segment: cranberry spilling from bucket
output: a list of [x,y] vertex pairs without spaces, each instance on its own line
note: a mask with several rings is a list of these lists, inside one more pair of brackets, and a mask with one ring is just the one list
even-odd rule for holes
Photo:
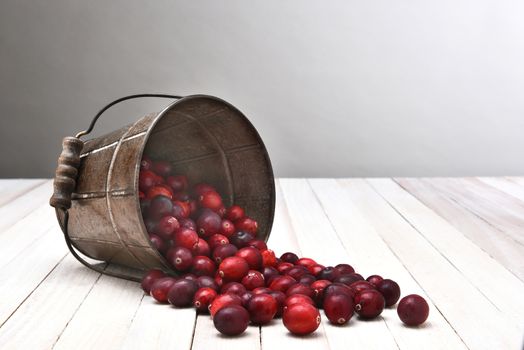
[[223,308],[218,311],[213,318],[213,322],[216,329],[221,333],[228,336],[233,336],[238,335],[244,332],[247,328],[250,320],[248,311],[243,307],[239,305],[231,305]]
[[232,257],[228,257],[220,263],[218,273],[222,277],[224,281],[241,281],[243,277],[247,274],[249,270],[249,266],[245,259],[240,257],[234,256]]
[[193,300],[194,296],[198,289],[198,285],[195,281],[188,279],[181,279],[176,281],[169,290],[167,297],[168,297],[168,302],[174,306],[179,307],[186,307],[192,305]]
[[420,296],[415,294],[411,294],[401,299],[398,305],[397,310],[398,315],[402,322],[409,326],[416,326],[420,325],[425,322],[428,317],[429,313],[429,306],[425,299]]
[[156,270],[150,270],[143,278],[141,284],[141,286],[145,293],[149,294],[152,286],[155,281],[161,278],[166,277],[165,273],[163,271],[155,269]]
[[306,303],[297,303],[285,308],[283,312],[283,324],[292,334],[299,335],[306,335],[314,332],[318,327],[320,325],[321,319],[319,311],[316,307]]
[[171,277],[165,277],[156,280],[152,285],[150,290],[150,294],[157,302],[162,303],[168,303],[168,293],[169,291],[176,281],[176,279]]
[[361,317],[365,319],[373,319],[381,314],[385,306],[385,302],[383,297],[381,293],[373,289],[366,289],[357,294],[354,299],[355,305],[355,312]]
[[275,316],[278,308],[278,304],[274,297],[268,294],[257,294],[252,297],[248,303],[248,307],[247,308],[249,312],[251,321],[253,324],[262,325],[269,323]]
[[392,306],[399,300],[401,293],[399,285],[394,281],[390,279],[385,279],[381,281],[376,286],[378,291],[382,294],[385,300],[385,306],[388,307]]
[[212,301],[217,297],[217,292],[213,289],[208,287],[204,287],[197,290],[194,296],[193,300],[193,304],[196,309],[201,312],[209,312],[209,305],[210,307]]
[[353,311],[354,307],[353,300],[349,297],[343,294],[331,294],[325,298],[323,306],[326,316],[330,322],[334,324],[341,325],[347,323],[353,315]]

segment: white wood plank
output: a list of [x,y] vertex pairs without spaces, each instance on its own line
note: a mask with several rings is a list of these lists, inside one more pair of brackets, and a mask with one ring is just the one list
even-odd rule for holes
[[499,177],[478,177],[477,179],[482,182],[499,190],[524,202],[524,187],[512,181],[505,178]]
[[398,184],[439,215],[461,232],[483,250],[498,261],[504,266],[518,277],[522,281],[524,281],[524,259],[520,258],[524,255],[524,246],[518,244],[510,237],[502,233],[499,229],[457,203],[431,186],[431,182],[424,182],[419,179],[413,178],[407,179],[394,179]]
[[[326,266],[341,263],[353,263],[344,245],[337,236],[330,221],[326,217],[321,206],[311,188],[306,180],[292,179],[283,179],[280,183],[294,230],[297,236],[297,240],[303,254]],[[324,315],[324,329],[331,349],[363,348],[392,349],[397,349],[398,346],[387,324],[390,320],[382,316],[370,321],[359,321],[356,316],[348,325],[341,327],[331,326]],[[359,266],[355,266],[356,270],[360,272]]]
[[47,180],[41,179],[0,179],[0,206],[8,204],[14,200],[17,197],[29,191],[38,185],[42,184]]
[[[359,208],[351,200],[345,192],[345,186],[332,179],[328,180],[314,179],[309,181],[315,193],[319,199],[339,238],[343,244],[351,259],[350,263],[359,266],[364,275],[378,274],[386,278],[391,278],[400,284],[402,295],[415,293],[425,297],[430,305],[430,317],[422,327],[415,329],[403,326],[396,313],[396,307],[385,309],[382,316],[387,320],[387,324],[401,349],[420,349],[422,343],[433,349],[466,349],[465,345],[428,297],[420,286],[385,243],[371,224],[359,212]],[[366,323],[358,322],[358,326],[367,327]]]
[[520,328],[494,305],[447,259],[424,237],[393,208],[364,180],[340,180],[346,187],[346,193],[358,207],[360,212],[366,220],[370,222],[382,238],[419,284],[469,348],[480,349],[511,349],[520,347],[522,333]]
[[68,255],[38,287],[5,323],[0,329],[0,348],[5,350],[12,349],[50,349],[93,286],[99,275],[79,264],[72,256]]

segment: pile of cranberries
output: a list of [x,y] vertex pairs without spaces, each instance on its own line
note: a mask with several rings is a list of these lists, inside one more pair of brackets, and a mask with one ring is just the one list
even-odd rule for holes
[[[236,205],[225,208],[221,196],[213,186],[203,183],[189,187],[187,178],[183,175],[173,175],[171,165],[164,161],[153,161],[145,156],[141,162],[139,181],[139,196],[144,222],[153,246],[162,254],[178,275],[174,276],[159,270],[150,270],[142,279],[142,289],[160,303],[169,303],[176,307],[194,307],[197,311],[210,314],[217,330],[226,335],[238,335],[245,331],[249,324],[264,325],[278,317],[282,318],[284,326],[293,334],[306,335],[316,331],[321,321],[319,309],[323,309],[326,316],[331,323],[338,325],[346,324],[356,312],[361,319],[373,319],[380,315],[385,308],[396,304],[401,294],[399,284],[375,274],[365,279],[349,265],[324,266],[311,259],[288,252],[277,258],[264,241],[257,239],[257,222]],[[408,327],[422,324],[428,317],[429,307],[425,299],[417,295],[408,295],[399,302],[397,309],[400,318]]]

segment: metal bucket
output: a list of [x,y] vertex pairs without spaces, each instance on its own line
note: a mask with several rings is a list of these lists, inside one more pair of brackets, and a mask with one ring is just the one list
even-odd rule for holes
[[[185,174],[193,183],[207,182],[215,186],[223,196],[225,205],[237,204],[245,208],[246,212],[259,222],[259,238],[265,240],[269,237],[274,215],[275,197],[274,178],[268,153],[257,131],[244,115],[232,105],[218,98],[204,95],[194,95],[181,98],[177,96],[144,94],[125,97],[116,101],[102,109],[92,122],[90,128],[74,137],[66,137],[56,171],[54,193],[49,203],[56,208],[57,216],[68,246],[75,257],[85,265],[102,273],[135,280],[145,270],[157,268],[174,272],[162,256],[151,244],[143,221],[138,198],[138,182],[140,163],[143,154],[171,162],[174,173]],[[112,105],[125,100],[140,97],[170,97],[179,99],[160,112],[147,115],[132,124],[101,137],[83,142],[80,137],[90,132],[100,115]],[[75,249],[93,259],[134,269],[134,272],[112,272],[104,265],[88,263]]]

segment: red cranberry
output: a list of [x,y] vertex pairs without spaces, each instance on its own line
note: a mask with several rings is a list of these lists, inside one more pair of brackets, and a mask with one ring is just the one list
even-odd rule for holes
[[337,269],[341,275],[351,274],[355,272],[353,267],[351,265],[347,264],[339,264],[335,266],[335,269]]
[[297,283],[295,284],[290,286],[286,291],[286,296],[290,296],[294,294],[298,294],[305,295],[312,298],[314,295],[314,291],[310,286],[303,284]]
[[263,266],[266,267],[273,267],[277,265],[277,260],[275,254],[272,250],[268,249],[261,252],[263,260]]
[[[187,206],[182,202],[178,201],[174,201],[173,200],[172,205],[171,215],[175,217],[180,221],[185,218],[188,218],[190,214],[190,209],[188,210]],[[196,229],[192,227],[191,227],[187,227],[194,230]]]
[[245,259],[235,256],[233,257],[227,257],[220,263],[219,268],[219,275],[223,278],[225,282],[232,281],[240,281],[247,274],[249,270],[249,266]]
[[153,163],[153,171],[161,176],[168,176],[170,173],[172,168],[171,167],[170,163],[166,161],[157,161]]
[[397,310],[398,315],[402,322],[409,326],[416,326],[420,325],[425,322],[428,317],[429,313],[429,306],[425,299],[420,296],[415,294],[411,294],[401,299],[398,305]]
[[278,270],[273,267],[264,267],[263,269],[263,273],[266,284],[270,284],[274,278],[279,276],[280,275],[278,271]]
[[223,220],[222,220],[220,228],[220,233],[229,238],[230,236],[234,234],[235,230],[236,230],[234,224],[229,220],[225,219]]
[[229,242],[228,238],[223,235],[219,234],[215,234],[210,237],[209,236],[208,242],[209,246],[211,249],[212,250],[216,249],[217,246],[229,244]]
[[231,282],[224,284],[221,288],[221,293],[224,294],[228,293],[233,294],[235,294],[239,296],[243,295],[247,290],[245,286],[242,284],[238,282]]
[[295,264],[299,258],[295,253],[289,252],[285,252],[287,253],[282,254],[280,258],[282,261],[287,262],[293,264]]
[[186,177],[187,176],[180,175],[176,176],[168,176],[166,179],[166,184],[172,188],[174,192],[180,192],[186,190],[188,186],[188,181]]
[[343,284],[335,283],[331,284],[325,288],[324,293],[324,298],[331,294],[343,294],[352,299],[354,299],[355,294],[354,290],[347,286]]
[[183,275],[182,274],[182,279],[186,279],[191,280],[195,282],[199,281],[198,280],[198,277],[195,275],[191,273],[187,273]]
[[333,267],[329,266],[327,267],[326,267],[322,270],[320,272],[317,276],[318,279],[321,279],[333,281],[338,277],[340,276],[340,272]]
[[238,250],[239,249],[235,246],[231,244],[223,244],[225,245],[220,245],[216,247],[213,251],[212,256],[216,263],[219,264],[226,258],[232,256],[234,256]]
[[266,287],[259,287],[252,290],[253,294],[270,294],[270,293],[272,290]]
[[355,282],[364,280],[356,276],[359,274],[350,274],[346,275],[342,275],[338,277],[333,282],[342,283],[349,286]]
[[325,298],[323,306],[326,316],[331,323],[341,325],[347,323],[353,314],[354,305],[352,299],[342,294],[331,294]]
[[399,300],[401,293],[399,285],[395,281],[388,279],[383,279],[376,287],[379,292],[384,296],[386,308],[392,306]]
[[377,285],[384,279],[381,276],[377,275],[371,275],[365,280],[370,283],[375,287],[377,287]]
[[371,289],[375,289],[375,287],[370,283],[366,281],[358,281],[353,283],[349,286],[352,289],[356,295],[357,294],[360,292],[364,290]]
[[302,276],[296,281],[299,283],[305,284],[307,285],[311,285],[314,281],[315,283],[316,279],[313,275],[309,274],[306,274]]
[[212,260],[209,257],[205,256],[196,256],[193,260],[193,265],[191,271],[191,272],[197,276],[213,276],[216,270],[216,266]]
[[210,254],[210,249],[209,245],[204,239],[200,238],[199,238],[196,244],[193,246],[192,251],[193,255],[198,256],[209,256]]
[[250,301],[254,294],[252,291],[246,291],[245,293],[241,295],[242,305],[245,308],[247,308],[249,301]]
[[313,300],[308,296],[301,294],[294,294],[290,296],[288,296],[285,300],[284,305],[287,307],[297,303],[305,303],[310,304],[314,306],[315,305]]
[[373,289],[366,289],[357,294],[354,299],[355,305],[355,310],[360,317],[367,319],[371,319],[376,317],[380,315],[385,307],[385,303],[384,298],[381,293]]
[[208,184],[204,183],[199,183],[201,184],[196,184],[193,188],[194,193],[199,196],[207,192],[217,192],[215,188],[212,186]]
[[151,170],[152,168],[152,164],[153,164],[152,160],[148,157],[147,156],[143,156],[140,163],[140,169],[143,170]]
[[227,219],[233,222],[237,220],[242,219],[245,215],[244,211],[240,206],[234,205],[230,207],[227,210],[225,215]]
[[188,249],[191,250],[197,243],[199,239],[198,235],[195,231],[188,229],[184,228],[180,228],[182,229],[177,230],[174,235],[174,241],[177,246],[180,246]]
[[168,293],[170,289],[176,281],[176,279],[171,277],[165,277],[156,280],[152,285],[150,290],[150,294],[157,302],[162,303],[167,303],[168,299]]
[[308,270],[312,275],[317,276],[323,271],[325,267],[322,265],[317,264],[308,267]]
[[221,294],[223,295],[218,295],[213,301],[209,307],[209,310],[212,317],[216,316],[215,315],[221,308],[226,307],[232,305],[240,305],[242,304],[242,300],[238,295],[234,294]]
[[277,265],[277,270],[282,274],[287,274],[294,266],[293,264],[284,262],[281,262],[281,263]]
[[239,249],[236,254],[236,256],[243,258],[248,264],[250,269],[254,270],[258,270],[262,268],[262,256],[260,252],[260,251],[255,248],[251,247],[246,247]]
[[317,308],[311,305],[304,303],[298,303],[284,309],[283,316],[283,322],[285,327],[292,333],[298,335],[306,335],[315,331],[320,324],[321,319],[320,314]]
[[198,285],[199,288],[211,288],[218,292],[219,288],[214,279],[215,278],[213,278],[209,276],[199,276],[196,281]]
[[171,239],[172,237],[173,232],[174,232],[180,228],[178,220],[174,217],[169,215],[165,215],[167,216],[162,217],[158,223],[155,232],[164,239]]
[[307,258],[300,258],[294,263],[297,265],[303,266],[307,268],[312,267],[310,266],[318,265],[313,259]]
[[254,324],[259,325],[263,325],[268,323],[275,317],[278,308],[278,304],[274,297],[268,294],[258,294],[253,296],[249,302],[247,308],[249,312],[251,321]]
[[196,223],[191,219],[182,217],[183,218],[178,219],[180,227],[185,228],[192,229],[190,230],[196,231],[197,229]]
[[243,277],[242,281],[242,285],[248,290],[252,290],[259,287],[264,287],[265,285],[264,275],[260,272],[255,270],[250,270],[247,274],[247,275]]
[[253,240],[254,236],[247,232],[242,231],[238,231],[229,237],[230,242],[239,248],[242,248],[247,246],[249,242]]
[[225,215],[226,211],[226,208],[223,206],[221,206],[217,211],[216,209],[216,213],[223,219]]
[[139,174],[139,187],[140,191],[145,192],[146,194],[149,189],[157,184],[156,177],[157,177],[155,173],[149,170],[141,170]]
[[216,313],[213,319],[214,324],[216,329],[221,333],[228,336],[233,336],[238,335],[242,333],[247,329],[249,321],[249,314],[246,309],[239,305],[232,305],[223,308]]
[[158,251],[162,253],[166,251],[167,246],[164,240],[159,236],[155,234],[149,234],[149,237],[152,244],[154,248]]
[[200,195],[198,198],[199,205],[204,208],[208,208],[214,211],[220,209],[223,205],[221,196],[216,192],[212,191],[208,191]]
[[173,196],[171,190],[167,188],[162,185],[158,185],[150,188],[147,192],[146,196],[148,199],[152,199],[158,196],[164,196],[172,200]]
[[248,242],[248,246],[251,247],[255,248],[260,251],[263,251],[268,249],[267,245],[264,241],[256,239],[252,240],[253,241]]
[[176,307],[187,307],[192,305],[193,299],[195,294],[198,289],[198,285],[195,281],[187,279],[180,279],[173,284],[168,293],[168,299],[169,303]]
[[326,287],[330,285],[333,282],[326,280],[318,280],[314,282],[309,286],[314,290],[314,298],[316,302],[316,304],[322,306],[324,297],[324,292]]
[[270,290],[276,290],[281,291],[285,293],[291,286],[297,283],[296,280],[289,276],[281,276],[273,279],[273,280],[269,286]]
[[170,199],[164,196],[157,196],[151,200],[148,210],[148,218],[155,220],[160,220],[160,218],[166,215],[171,215],[173,208],[173,204]]
[[168,250],[166,255],[166,259],[173,267],[179,271],[186,271],[192,266],[193,262],[193,256],[190,250],[186,248],[182,247],[173,247]]
[[277,311],[275,317],[281,317],[282,315],[285,304],[286,297],[284,293],[279,291],[276,291],[270,290],[265,294],[268,294],[272,296],[277,302]]
[[151,289],[151,287],[156,280],[166,277],[165,273],[162,271],[157,269],[153,269],[153,270],[148,271],[146,275],[142,278],[141,286],[145,293],[149,294]]
[[254,236],[255,236],[258,230],[258,225],[256,221],[251,218],[247,217],[244,217],[234,222],[236,229],[238,230],[247,232]]
[[209,312],[208,308],[212,301],[217,297],[217,293],[214,289],[206,287],[198,289],[194,296],[193,300],[193,304],[198,311],[203,312]]
[[211,236],[220,232],[221,228],[222,221],[219,215],[211,210],[203,210],[199,216],[196,222],[198,228],[198,232],[201,237],[206,238]]
[[[286,271],[286,274],[292,277],[297,280],[302,276],[309,273],[308,269],[302,266],[295,266],[291,265],[292,267]],[[283,264],[291,264],[289,263],[281,263],[279,266]]]

